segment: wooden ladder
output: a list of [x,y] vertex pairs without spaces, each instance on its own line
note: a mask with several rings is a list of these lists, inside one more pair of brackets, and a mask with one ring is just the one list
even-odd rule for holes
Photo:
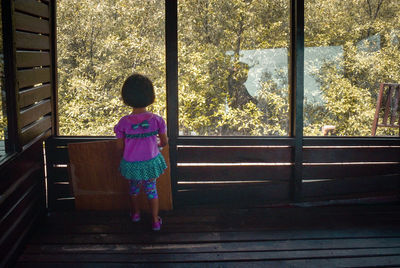
[[[377,101],[376,110],[372,127],[372,136],[375,136],[377,128],[380,127],[399,128],[399,132],[400,130],[399,102],[400,98],[400,84],[390,83],[380,83],[380,89]],[[383,113],[383,121],[380,125],[379,118]],[[383,102],[385,103],[383,107]]]

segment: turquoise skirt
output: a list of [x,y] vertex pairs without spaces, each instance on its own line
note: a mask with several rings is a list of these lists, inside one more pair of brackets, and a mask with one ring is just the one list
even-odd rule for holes
[[122,175],[127,179],[132,180],[147,180],[157,178],[162,174],[167,167],[165,160],[160,152],[157,156],[149,160],[143,161],[129,162],[123,159],[121,160],[120,165],[120,171]]

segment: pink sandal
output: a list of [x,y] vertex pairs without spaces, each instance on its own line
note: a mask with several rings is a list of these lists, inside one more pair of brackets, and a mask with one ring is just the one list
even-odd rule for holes
[[138,213],[132,214],[131,212],[131,218],[132,222],[139,222],[141,220],[140,213]]
[[161,217],[158,217],[158,222],[153,222],[152,226],[152,230],[155,231],[159,231],[161,229],[162,221]]

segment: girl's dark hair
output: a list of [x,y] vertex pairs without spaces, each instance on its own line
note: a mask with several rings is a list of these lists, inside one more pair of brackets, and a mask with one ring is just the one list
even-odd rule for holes
[[141,108],[146,107],[153,103],[155,99],[154,87],[150,79],[143,75],[137,74],[133,74],[126,79],[122,87],[122,91],[121,92],[124,103],[129,106],[136,108]]

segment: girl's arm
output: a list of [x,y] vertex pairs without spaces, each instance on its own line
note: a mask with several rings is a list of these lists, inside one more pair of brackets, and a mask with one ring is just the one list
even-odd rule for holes
[[161,147],[165,147],[168,143],[168,138],[166,133],[162,133],[164,134],[159,134],[160,141],[159,146]]

